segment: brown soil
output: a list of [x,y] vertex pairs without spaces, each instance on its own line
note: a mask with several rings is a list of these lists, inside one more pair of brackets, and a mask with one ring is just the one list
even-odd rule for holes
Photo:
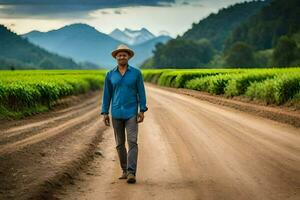
[[52,199],[51,191],[65,182],[70,182],[82,165],[83,165],[91,159],[97,144],[99,143],[102,137],[102,133],[105,129],[99,115],[101,100],[101,91],[96,91],[82,95],[69,97],[59,101],[52,111],[29,117],[25,119],[12,121],[10,120],[1,120],[0,127],[0,199]]
[[232,200],[240,199],[247,200],[279,200],[286,199],[293,200],[300,199],[300,129],[296,127],[259,116],[227,107],[185,95],[181,94],[180,90],[170,90],[147,84],[146,88],[147,102],[149,109],[145,114],[145,121],[139,125],[138,146],[139,150],[137,176],[137,184],[129,185],[123,180],[117,179],[121,174],[118,157],[116,152],[112,126],[104,132],[103,139],[99,146],[103,153],[103,157],[98,157],[85,168],[72,185],[65,186],[55,192],[54,197],[61,199],[83,200],[114,199],[146,200],[159,199],[182,199],[197,200],[201,199]]
[[281,105],[283,106],[271,105],[266,105],[259,101],[250,101],[249,99],[241,97],[235,97],[231,99],[221,95],[215,95],[208,93],[189,89],[179,88],[164,87],[155,85],[156,84],[146,83],[152,87],[160,88],[169,91],[181,94],[183,94],[198,98],[198,99],[210,102],[216,104],[221,105],[232,108],[259,116],[274,120],[279,122],[286,123],[292,125],[296,127],[300,127],[300,108],[293,106],[289,106]]

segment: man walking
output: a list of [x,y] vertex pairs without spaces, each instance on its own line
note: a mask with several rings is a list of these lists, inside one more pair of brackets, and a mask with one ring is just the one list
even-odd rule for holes
[[[121,44],[111,54],[117,61],[118,65],[107,73],[105,79],[102,103],[101,115],[104,115],[103,120],[106,126],[110,126],[109,109],[111,103],[111,109],[112,121],[117,150],[121,167],[123,172],[119,179],[127,179],[128,183],[136,183],[136,176],[138,152],[138,146],[137,142],[138,134],[138,124],[144,121],[144,113],[149,109],[146,105],[146,97],[143,78],[140,70],[129,65],[128,60],[134,56],[134,52],[125,45]],[[128,152],[127,151],[125,145],[125,129],[127,134]],[[138,113],[138,107],[140,108]]]

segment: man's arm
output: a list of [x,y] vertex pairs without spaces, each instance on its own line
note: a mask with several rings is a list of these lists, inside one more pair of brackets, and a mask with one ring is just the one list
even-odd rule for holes
[[137,84],[139,100],[140,112],[145,112],[149,109],[148,108],[146,105],[146,94],[145,90],[143,77],[141,71],[139,71],[139,75],[137,80]]
[[111,100],[112,88],[111,83],[109,79],[109,73],[108,71],[105,77],[104,88],[103,94],[102,103],[101,115],[106,115],[104,114],[108,115],[109,113],[109,109]]

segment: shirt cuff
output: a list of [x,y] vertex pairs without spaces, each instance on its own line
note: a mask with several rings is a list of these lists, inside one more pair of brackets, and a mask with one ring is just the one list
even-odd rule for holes
[[146,108],[140,109],[140,112],[146,112],[148,109],[148,107],[144,107]]

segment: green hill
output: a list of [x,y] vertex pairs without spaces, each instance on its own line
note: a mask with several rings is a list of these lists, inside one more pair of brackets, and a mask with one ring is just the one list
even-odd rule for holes
[[270,3],[270,0],[264,1],[257,1],[238,3],[230,6],[226,8],[220,9],[217,13],[213,13],[198,22],[197,24],[193,23],[192,28],[188,30],[181,36],[179,36],[175,39],[169,41],[164,45],[157,45],[152,58],[143,63],[142,68],[152,68],[150,67],[159,68],[205,68],[214,65],[213,67],[219,67],[219,62],[224,46],[225,41],[230,35],[232,31],[242,23],[246,22],[252,16],[258,13],[262,8]]
[[268,0],[266,1],[256,1],[239,3],[220,10],[218,13],[209,15],[207,18],[203,19],[197,24],[193,24],[192,28],[176,38],[163,45],[158,45],[154,53],[154,57],[148,60],[143,64],[142,68],[222,68],[227,67],[231,68],[256,67],[295,67],[300,65],[300,0]]
[[26,69],[30,68],[33,69],[37,68],[38,69],[79,69],[81,65],[79,65],[71,59],[60,56],[56,54],[51,53],[31,43],[26,39],[25,39],[13,32],[8,29],[3,25],[0,25],[0,69],[12,69],[10,68],[19,69]]
[[270,1],[268,0],[266,1],[257,1],[238,3],[230,6],[226,8],[220,9],[217,13],[213,13],[204,19],[200,20],[197,24],[193,23],[192,28],[188,30],[183,34],[182,38],[185,39],[199,40],[204,38],[210,40],[214,48],[218,50],[222,50],[224,46],[224,42],[232,30],[243,22],[247,21],[250,17],[259,12],[264,6],[268,5]]
[[231,35],[226,43],[226,49],[232,46],[236,42],[241,41],[250,45],[255,48],[253,49],[260,50],[273,48],[276,44],[281,36],[286,35],[290,37],[294,34],[300,31],[300,0],[273,0],[270,4],[266,6],[258,13],[250,18],[249,20],[235,28]]

